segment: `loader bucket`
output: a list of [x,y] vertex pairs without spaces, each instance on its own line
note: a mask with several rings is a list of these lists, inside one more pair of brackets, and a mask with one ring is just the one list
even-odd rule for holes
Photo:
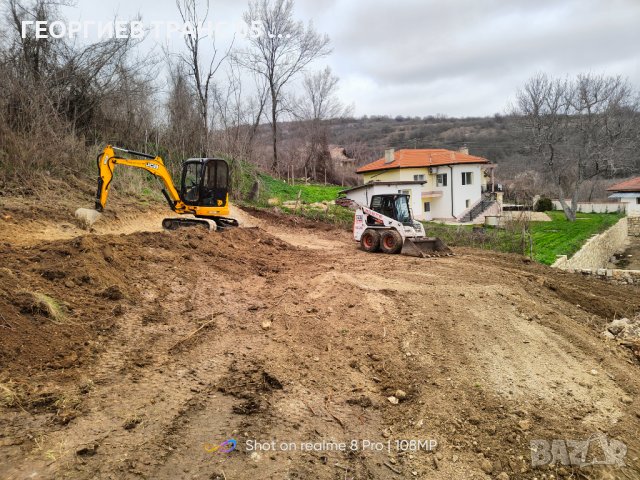
[[407,238],[404,243],[401,252],[402,255],[426,258],[424,257],[450,256],[454,254],[444,243],[440,238],[435,237],[414,238]]

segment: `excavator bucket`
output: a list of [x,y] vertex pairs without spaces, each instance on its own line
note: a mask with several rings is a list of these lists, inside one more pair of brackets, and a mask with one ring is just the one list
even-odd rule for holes
[[403,255],[426,258],[427,257],[450,256],[454,254],[444,243],[439,237],[425,237],[423,238],[406,238],[402,248],[401,253]]
[[75,216],[78,220],[83,228],[89,229],[101,216],[100,212],[94,209],[78,208],[75,212]]

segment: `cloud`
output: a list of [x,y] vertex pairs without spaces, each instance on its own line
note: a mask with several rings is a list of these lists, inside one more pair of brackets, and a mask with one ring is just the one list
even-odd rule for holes
[[640,84],[640,65],[636,48],[640,43],[640,31],[635,24],[640,15],[640,2],[619,0],[611,2],[583,1],[511,1],[391,2],[375,0],[367,3],[366,11],[352,6],[341,13],[348,26],[338,22],[333,36],[339,74],[349,77],[368,78],[374,84],[354,95],[358,113],[377,113],[420,115],[433,114],[436,107],[440,112],[458,115],[490,114],[503,109],[510,94],[532,74],[542,69],[556,76],[588,71],[627,75],[633,81]]
[[[640,87],[640,29],[637,25],[640,14],[640,0],[396,0],[296,0],[295,11],[298,18],[305,21],[311,20],[318,31],[332,38],[333,54],[311,66],[318,69],[328,65],[341,77],[340,94],[345,103],[355,103],[356,114],[425,115],[440,113],[451,115],[489,115],[503,110],[517,88],[532,75],[539,71],[562,76],[585,72],[621,74]],[[125,18],[140,12],[145,20],[178,20],[175,4],[144,0],[136,2],[77,0],[83,19],[111,18],[114,12]],[[246,2],[234,0],[211,0],[211,18],[216,21],[237,22],[246,8]],[[172,46],[180,48],[180,40],[175,38]]]

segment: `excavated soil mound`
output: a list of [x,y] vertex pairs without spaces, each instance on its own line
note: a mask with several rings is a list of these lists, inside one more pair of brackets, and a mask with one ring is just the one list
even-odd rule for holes
[[46,369],[60,369],[82,365],[86,357],[97,352],[90,341],[97,332],[106,333],[118,327],[118,318],[141,296],[140,281],[145,275],[149,263],[157,262],[161,263],[184,262],[183,275],[189,276],[191,263],[203,262],[235,276],[251,271],[270,270],[259,257],[292,248],[284,242],[254,227],[253,229],[235,229],[215,234],[189,230],[174,232],[142,233],[126,236],[100,236],[88,235],[69,240],[44,243],[34,247],[13,248],[6,244],[0,248],[3,266],[0,270],[0,324],[2,331],[0,338],[0,361],[6,373],[20,372],[28,374]]

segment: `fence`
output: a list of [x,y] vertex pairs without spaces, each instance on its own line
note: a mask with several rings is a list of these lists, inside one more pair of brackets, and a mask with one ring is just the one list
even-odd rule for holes
[[[617,202],[578,202],[578,206],[577,211],[583,213],[613,213],[624,212],[626,204]],[[552,200],[554,210],[563,210],[559,200]],[[571,205],[571,199],[566,200],[567,205]]]

